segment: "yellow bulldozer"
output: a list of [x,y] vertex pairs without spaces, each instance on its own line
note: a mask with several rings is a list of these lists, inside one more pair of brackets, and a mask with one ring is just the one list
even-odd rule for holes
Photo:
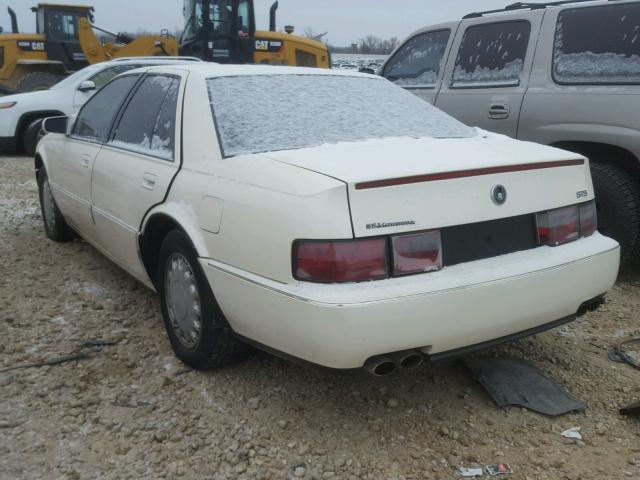
[[[179,42],[165,31],[159,35],[134,38],[107,30],[94,24],[94,8],[87,5],[39,4],[31,9],[36,15],[36,34],[20,33],[15,12],[8,7],[12,33],[0,33],[0,94],[35,91],[49,88],[67,75],[88,65],[122,57],[174,55],[193,56],[208,61],[243,64],[249,63],[331,68],[331,59],[327,46],[322,42],[293,35],[293,27],[287,26],[284,32],[276,32],[276,19],[277,1],[271,6],[269,31],[256,31],[253,0],[184,0],[184,31]],[[111,43],[103,43],[93,31],[103,32],[116,39]]]
[[[9,7],[8,11],[11,19],[11,33],[0,33],[0,90],[4,93],[16,93],[46,89],[59,81],[67,75],[84,67],[89,64],[120,57],[137,56],[178,55],[178,41],[167,34],[141,37],[135,39],[103,29],[93,24],[94,18],[94,7],[82,5],[50,4],[39,4],[31,9],[36,15],[36,34],[20,33],[15,12]],[[115,39],[113,43],[103,43],[95,36],[94,29],[112,35]]]
[[286,26],[283,33],[276,31],[276,12],[278,8],[277,0],[271,7],[269,31],[256,31],[254,4],[253,0],[184,0],[185,25],[180,42],[180,54],[186,56],[194,56],[204,60],[225,63],[244,64],[249,63],[330,68],[331,62],[329,50],[325,44],[316,40],[294,35],[292,26]]

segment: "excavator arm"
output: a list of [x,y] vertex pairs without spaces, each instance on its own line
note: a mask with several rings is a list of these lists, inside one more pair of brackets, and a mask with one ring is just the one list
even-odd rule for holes
[[78,23],[79,27],[79,39],[82,50],[89,63],[93,64],[111,60],[116,58],[127,57],[150,56],[178,56],[178,41],[174,38],[163,36],[144,36],[132,40],[118,35],[116,40],[124,41],[127,43],[107,43],[103,45],[94,33],[94,28],[87,18],[81,18]]

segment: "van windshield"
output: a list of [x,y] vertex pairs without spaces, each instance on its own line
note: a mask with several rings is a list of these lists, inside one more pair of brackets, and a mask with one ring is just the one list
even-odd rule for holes
[[475,131],[403,89],[382,78],[335,75],[287,74],[249,75],[208,79],[210,101],[224,156],[229,157],[247,154],[314,147],[327,143],[352,142],[391,137],[434,138],[455,138],[476,136]]

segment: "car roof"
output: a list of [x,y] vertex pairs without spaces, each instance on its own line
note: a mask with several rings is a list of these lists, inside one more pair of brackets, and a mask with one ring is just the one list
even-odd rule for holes
[[[367,78],[381,78],[368,74],[344,70],[338,70],[318,68],[292,67],[264,65],[238,65],[220,64],[208,62],[201,63],[186,63],[180,64],[180,69],[205,78],[229,76],[277,75],[320,75],[343,76]],[[128,73],[144,71],[149,72],[160,71],[164,70],[162,66],[151,66],[127,72]],[[166,67],[171,68],[168,64]]]

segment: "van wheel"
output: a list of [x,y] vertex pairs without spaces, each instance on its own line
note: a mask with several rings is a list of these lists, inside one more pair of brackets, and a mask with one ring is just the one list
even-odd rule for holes
[[45,232],[48,238],[59,243],[63,243],[71,241],[75,234],[67,224],[62,214],[58,208],[53,197],[47,174],[43,167],[38,172],[37,178],[39,190],[39,197]]
[[45,133],[42,128],[43,118],[38,118],[40,119],[33,120],[27,127],[24,132],[23,137],[23,147],[24,151],[27,155],[34,156],[38,143],[44,137]]
[[595,192],[597,208],[599,229],[601,233],[614,239],[621,244],[621,265],[625,267],[640,251],[640,183],[626,171],[617,167],[602,163],[591,163],[591,169]]
[[158,289],[160,294],[163,320],[173,349],[177,357],[187,365],[199,370],[223,367],[237,362],[244,358],[246,346],[235,338],[214,296],[208,281],[201,268],[196,254],[188,237],[182,231],[174,230],[169,233],[163,243],[160,251],[158,269]]

